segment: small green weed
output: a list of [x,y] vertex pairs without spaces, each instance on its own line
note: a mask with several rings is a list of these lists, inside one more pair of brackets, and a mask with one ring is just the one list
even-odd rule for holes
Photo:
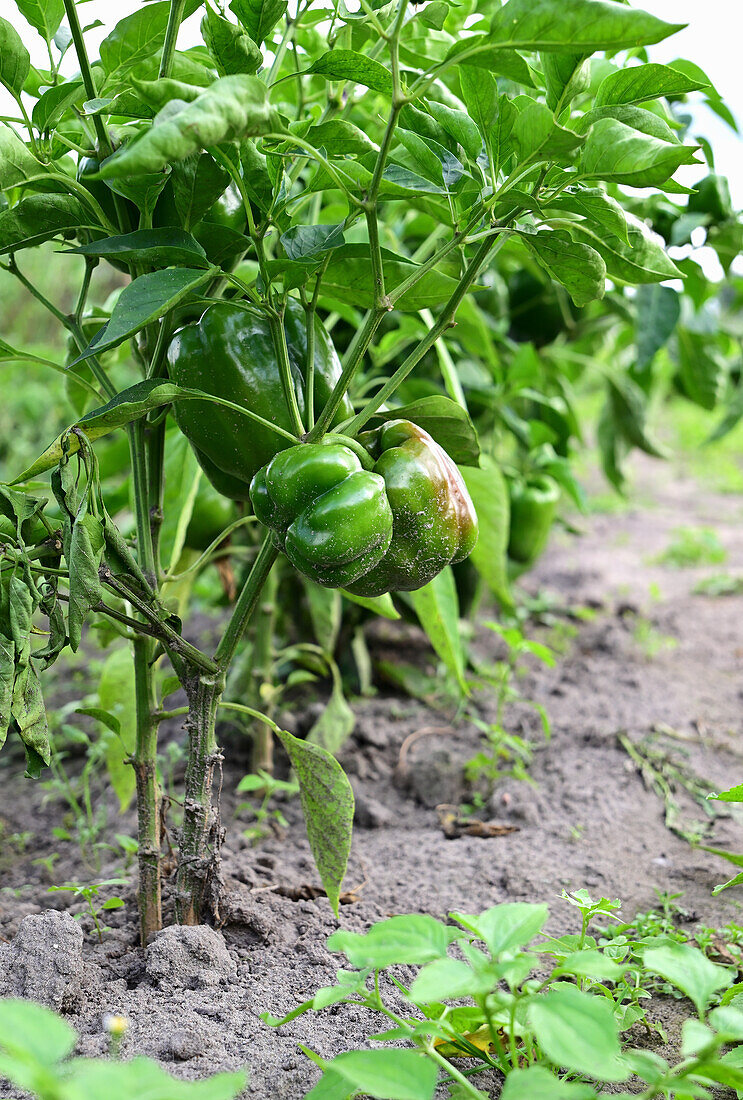
[[[630,924],[620,925],[620,902],[577,892],[561,896],[580,913],[580,932],[556,937],[543,932],[549,913],[547,904],[505,903],[474,916],[453,912],[448,925],[425,914],[396,916],[373,925],[366,934],[338,930],[328,939],[327,947],[346,956],[336,981],[281,1019],[263,1014],[268,1025],[279,1027],[305,1013],[345,1004],[380,1014],[385,1029],[369,1037],[378,1047],[349,1051],[327,1061],[306,1048],[302,1048],[324,1073],[304,1100],[345,1100],[352,1096],[432,1100],[435,1093],[456,1100],[486,1100],[493,1093],[477,1087],[477,1079],[483,1072],[503,1080],[501,1100],[595,1100],[607,1084],[641,1081],[643,1099],[708,1096],[707,1088],[722,1084],[743,1089],[743,1047],[725,1048],[743,1039],[743,1013],[735,1001],[737,970],[714,963],[697,947],[662,933],[632,939]],[[695,1006],[683,1027],[682,1059],[672,1066],[658,1052],[629,1046],[630,1029],[637,1023],[665,1038],[661,1028],[652,1020],[649,989],[661,981]],[[591,931],[591,924],[612,921],[625,930],[599,939]]]
[[121,908],[124,904],[123,899],[114,895],[99,903],[99,896],[103,888],[118,885],[126,885],[126,879],[110,879],[88,885],[71,882],[67,882],[61,885],[53,885],[48,888],[49,892],[62,893],[72,893],[75,898],[83,899],[88,909],[74,916],[78,921],[87,913],[92,918],[99,940],[102,941],[104,931],[109,931],[108,927],[101,924],[100,918],[103,912]]
[[722,573],[703,578],[697,582],[692,590],[693,594],[703,595],[711,597],[717,597],[733,595],[737,595],[743,592],[743,577]]
[[677,639],[658,630],[649,619],[641,615],[636,615],[633,630],[633,640],[647,660],[652,660],[662,653],[671,651],[677,647],[678,643]]
[[250,826],[243,830],[243,834],[254,844],[277,829],[288,828],[288,823],[279,807],[269,805],[278,792],[291,796],[296,795],[300,789],[298,784],[277,779],[260,769],[257,774],[246,775],[239,783],[237,789],[238,793],[252,792],[262,798],[259,805],[249,801],[241,802],[236,809],[236,814],[248,812],[253,816],[254,820]]
[[465,777],[470,784],[484,783],[490,793],[498,781],[507,777],[528,781],[528,767],[532,759],[534,747],[530,741],[509,728],[506,711],[509,706],[526,706],[538,714],[545,739],[549,739],[550,733],[549,719],[544,707],[523,695],[515,681],[526,672],[525,658],[533,658],[549,667],[554,666],[555,658],[551,648],[541,643],[527,639],[518,627],[506,627],[494,622],[484,622],[485,627],[498,634],[507,647],[507,657],[491,666],[479,666],[477,670],[483,681],[488,687],[495,690],[496,714],[494,721],[485,721],[474,712],[467,716],[483,735],[483,747],[465,766]]
[[682,527],[674,530],[672,540],[664,551],[654,559],[655,563],[677,568],[693,567],[723,563],[727,557],[727,553],[716,532],[709,527]]

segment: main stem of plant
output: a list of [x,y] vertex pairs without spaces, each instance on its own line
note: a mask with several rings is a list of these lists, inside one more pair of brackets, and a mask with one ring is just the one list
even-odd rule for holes
[[188,697],[189,711],[186,723],[188,741],[183,820],[180,842],[176,889],[176,915],[181,924],[198,924],[207,906],[217,915],[220,877],[220,859],[221,829],[218,806],[214,807],[212,797],[215,770],[222,760],[216,738],[216,716],[225,685],[225,675],[259,600],[265,583],[278,554],[278,549],[270,535],[264,541],[237,600],[236,606],[215,653],[217,672],[191,671],[180,676]]

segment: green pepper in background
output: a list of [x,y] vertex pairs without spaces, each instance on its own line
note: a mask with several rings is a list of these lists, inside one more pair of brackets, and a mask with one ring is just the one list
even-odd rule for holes
[[[242,198],[236,185],[232,181],[197,223],[186,227],[203,248],[210,262],[229,268],[245,253],[248,243],[244,237],[247,219]],[[168,181],[157,200],[152,219],[154,228],[185,227],[177,206],[172,182]]]
[[280,452],[254,477],[251,489],[252,506],[258,519],[278,533],[286,555],[298,571],[320,584],[330,588],[345,587],[370,570],[384,555],[392,540],[393,518],[382,477],[364,468],[355,452],[342,444],[332,442],[294,446]]
[[545,549],[556,513],[561,491],[559,485],[551,476],[544,474],[534,474],[522,480],[509,481],[510,511],[510,527],[508,555],[511,560],[519,565],[527,566],[533,564]]
[[[235,402],[291,432],[292,424],[279,371],[273,338],[266,316],[252,308],[227,302],[218,302],[208,307],[199,321],[176,332],[168,351],[169,376],[174,383]],[[195,400],[177,403],[174,417],[188,439],[206,475],[218,492],[235,500],[249,500],[251,482],[256,472],[288,444],[283,437],[232,410],[214,404]],[[299,303],[290,298],[285,309],[284,326],[295,391],[302,416],[306,415],[304,380],[307,351],[307,337],[304,311]],[[341,372],[341,364],[322,322],[315,320],[314,407],[318,411],[324,406]],[[354,414],[349,400],[345,397],[334,419],[335,425]]]
[[209,483],[202,479],[199,486],[185,537],[185,546],[204,552],[224,530],[237,520],[238,512],[235,503],[216,492]]
[[[82,183],[114,225],[118,224],[118,213],[114,193],[105,181],[99,180],[89,180],[89,176],[98,172],[100,165],[99,160],[93,157],[82,157],[78,163],[76,174],[78,181]],[[129,212],[131,223],[131,229],[136,230],[139,224],[139,210],[133,202],[122,198],[121,202]],[[129,265],[113,257],[106,257],[107,261],[116,269],[124,273],[129,274]]]
[[725,221],[733,216],[733,207],[727,178],[713,173],[695,183],[695,191],[689,195],[687,209],[691,213],[708,214],[712,224],[717,224]]
[[478,533],[477,517],[467,489],[456,465],[441,447],[419,426],[409,421],[395,420],[383,424],[378,430],[362,435],[361,440],[375,459],[374,471],[383,478],[394,521],[392,544],[380,563],[347,588],[355,594],[368,597],[391,591],[412,591],[423,587],[447,566],[465,559],[474,547]]

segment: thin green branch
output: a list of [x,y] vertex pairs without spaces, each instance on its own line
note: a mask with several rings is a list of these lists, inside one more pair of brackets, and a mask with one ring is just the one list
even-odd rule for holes
[[280,550],[274,541],[273,537],[269,532],[266,536],[240,594],[230,620],[215,652],[215,662],[219,668],[226,669],[231,662],[260,597],[263,586]]
[[158,76],[162,78],[169,76],[175,52],[178,33],[183,18],[185,6],[185,0],[171,0],[168,22],[166,30]]

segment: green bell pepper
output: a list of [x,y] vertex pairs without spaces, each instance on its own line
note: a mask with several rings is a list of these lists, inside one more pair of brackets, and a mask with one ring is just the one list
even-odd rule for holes
[[254,476],[251,488],[252,505],[258,519],[276,532],[288,558],[300,572],[327,588],[345,587],[370,570],[383,557],[392,540],[393,518],[382,477],[364,468],[357,454],[347,446],[334,442],[297,445],[280,452]]
[[[198,322],[186,326],[175,334],[167,353],[170,380],[181,386],[197,389],[239,404],[290,432],[292,424],[279,371],[273,338],[266,316],[253,308],[228,302],[217,302],[208,307]],[[176,403],[175,420],[190,442],[209,480],[220,493],[235,500],[249,500],[251,481],[257,471],[288,445],[284,437],[231,410],[212,403],[193,400]],[[290,298],[284,316],[284,326],[294,386],[301,414],[305,416],[305,368],[307,353],[307,337],[304,311],[299,303]],[[341,365],[329,337],[320,321],[315,319],[314,408],[322,409],[341,373]],[[349,399],[343,399],[333,423],[349,418],[353,412]]]
[[510,527],[508,555],[511,560],[521,565],[530,565],[535,562],[545,549],[556,513],[560,495],[560,487],[553,478],[545,474],[535,474],[523,480],[509,481],[510,509]]
[[467,489],[455,463],[424,429],[409,421],[392,419],[373,432],[364,433],[360,440],[375,459],[374,472],[383,477],[394,520],[394,528],[391,546],[379,564],[347,588],[355,594],[367,597],[380,595],[389,591],[411,591],[423,587],[448,565],[461,561],[469,555],[477,540],[478,530],[477,517]]

